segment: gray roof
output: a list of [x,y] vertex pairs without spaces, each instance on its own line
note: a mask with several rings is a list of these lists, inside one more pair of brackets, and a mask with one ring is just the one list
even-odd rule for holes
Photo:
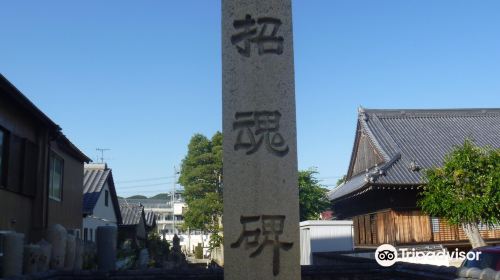
[[[425,184],[423,175],[426,168],[442,165],[445,155],[450,152],[455,146],[463,144],[465,139],[472,139],[477,146],[489,146],[495,148],[500,148],[500,109],[446,109],[424,110],[396,110],[366,109],[360,108],[358,118],[358,131],[367,135],[374,147],[383,158],[383,163],[359,174],[350,174],[356,153],[354,149],[348,174],[348,181],[328,193],[330,200],[335,200],[347,195],[363,191],[373,185],[418,185]],[[410,168],[416,165],[420,168]]]
[[112,175],[112,170],[108,168],[106,164],[85,164],[84,168],[83,191],[83,214],[92,214],[95,206],[104,187],[107,183],[110,193],[110,199],[117,215],[117,219],[120,223],[121,218],[114,182]]
[[139,204],[129,203],[125,200],[120,200],[119,204],[122,218],[122,225],[135,225],[139,224],[141,220],[141,216],[145,215],[144,214],[144,210],[143,206]]
[[147,226],[150,227],[154,227],[156,225],[157,215],[152,211],[145,211],[145,221]]

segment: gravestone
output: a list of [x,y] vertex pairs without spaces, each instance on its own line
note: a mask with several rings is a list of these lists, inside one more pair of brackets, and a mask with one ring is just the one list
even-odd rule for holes
[[78,237],[75,240],[75,253],[74,270],[80,270],[83,268],[84,248],[84,244],[82,240]]
[[24,246],[23,263],[23,273],[26,274],[33,274],[38,272],[38,265],[40,261],[39,260],[42,254],[42,250],[40,246],[38,245],[29,244]]
[[67,243],[66,247],[65,260],[64,269],[67,270],[72,270],[74,269],[76,252],[76,236],[72,234],[68,234],[67,237]]
[[98,269],[102,271],[108,271],[116,269],[116,259],[117,237],[117,228],[112,226],[98,226],[96,232],[97,258]]
[[22,275],[23,258],[24,244],[24,234],[13,232],[6,232],[4,231],[0,233],[0,236],[3,240],[3,257],[1,258],[2,262],[1,266],[2,270],[2,276],[6,278],[16,276]]
[[47,241],[52,245],[51,257],[50,262],[50,268],[53,269],[59,270],[64,268],[66,250],[67,240],[67,231],[62,225],[58,224],[54,224],[47,229],[46,236]]
[[224,237],[224,279],[300,279],[298,186],[297,169],[294,76],[291,0],[222,0],[222,42],[223,108],[224,213],[223,217]]
[[36,244],[41,248],[41,252],[40,256],[38,260],[37,268],[38,272],[44,272],[48,270],[49,270],[50,260],[51,259],[52,245],[48,242],[43,239]]

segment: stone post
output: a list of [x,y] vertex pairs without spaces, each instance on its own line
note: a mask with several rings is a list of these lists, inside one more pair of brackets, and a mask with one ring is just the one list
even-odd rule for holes
[[64,269],[67,270],[74,270],[76,251],[76,236],[72,234],[68,234],[67,237],[67,241],[65,258],[65,262]]
[[97,228],[96,236],[97,254],[98,269],[104,271],[115,270],[116,262],[117,233],[117,228],[112,226],[101,226]]
[[50,263],[50,268],[53,269],[59,270],[64,268],[66,250],[67,240],[67,231],[62,225],[58,224],[53,224],[55,225],[50,226],[47,231],[46,236],[47,241],[52,245],[52,249]]
[[74,270],[81,270],[83,267],[83,261],[84,249],[84,245],[83,241],[79,238],[77,237],[75,240],[75,253]]
[[43,239],[37,243],[41,250],[41,254],[38,261],[39,261],[37,267],[38,272],[44,272],[48,270],[49,268],[51,256],[52,249],[52,245],[45,240]]
[[38,272],[38,265],[40,261],[39,260],[42,254],[42,250],[40,246],[38,245],[29,244],[24,246],[23,266],[23,270],[24,274],[33,274]]
[[299,226],[296,128],[291,0],[222,0],[222,37],[223,111],[224,213],[223,217],[224,239],[224,279],[300,279]]
[[1,276],[6,278],[9,277],[18,276],[22,275],[23,262],[24,240],[24,234],[12,232],[1,232],[0,236],[3,240],[3,250],[2,265],[1,265],[3,272]]

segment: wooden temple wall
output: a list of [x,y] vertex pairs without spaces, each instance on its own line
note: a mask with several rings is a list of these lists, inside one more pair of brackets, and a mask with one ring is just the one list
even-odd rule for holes
[[[362,215],[353,217],[355,246],[361,247],[366,246],[377,246],[383,244],[403,245],[408,244],[420,244],[439,243],[456,242],[460,241],[469,242],[463,231],[459,226],[450,225],[441,219],[437,218],[432,218],[418,210],[404,211],[385,210],[385,211]],[[484,239],[500,239],[500,227],[493,228],[480,227],[480,231]]]

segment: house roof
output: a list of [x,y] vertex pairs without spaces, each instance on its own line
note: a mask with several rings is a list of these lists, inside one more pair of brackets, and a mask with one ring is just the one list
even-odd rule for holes
[[[442,165],[445,155],[451,151],[456,146],[463,144],[465,139],[471,139],[477,146],[489,146],[495,148],[500,148],[500,109],[442,109],[426,110],[404,109],[400,110],[368,109],[360,108],[358,114],[358,121],[356,137],[348,173],[348,180],[343,184],[328,193],[330,200],[335,200],[364,191],[375,185],[419,185],[426,184],[423,175],[426,168]],[[373,166],[364,171],[353,175],[353,166],[356,159],[357,143],[361,134],[366,135],[377,152],[383,158],[383,162],[377,166]]]
[[140,223],[141,219],[145,215],[143,206],[139,204],[128,203],[127,200],[120,200],[119,202],[122,219],[122,225],[136,225]]
[[61,127],[54,122],[44,113],[37,107],[20,91],[1,74],[0,75],[0,92],[6,97],[29,114],[31,116],[46,127],[47,127],[53,140],[56,140],[69,154],[83,162],[90,162],[91,160],[70,141],[62,132]]
[[107,182],[110,194],[110,198],[116,214],[118,223],[121,223],[122,217],[120,211],[119,203],[117,197],[113,178],[112,174],[112,170],[108,168],[106,164],[85,164],[84,169],[83,192],[83,213],[88,215],[93,214],[94,208]]
[[152,211],[145,211],[145,218],[146,226],[150,227],[154,227],[156,224],[157,219],[157,215]]

